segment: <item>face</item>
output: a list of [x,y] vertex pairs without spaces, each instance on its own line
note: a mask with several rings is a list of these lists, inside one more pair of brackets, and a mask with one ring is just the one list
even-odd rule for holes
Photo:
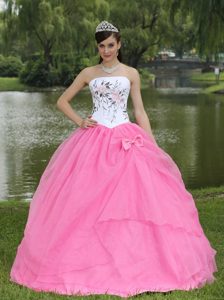
[[100,55],[103,60],[103,61],[107,62],[112,61],[116,58],[117,58],[117,53],[120,48],[121,44],[117,42],[116,38],[112,37],[114,36],[112,35],[106,39],[98,44],[98,50]]

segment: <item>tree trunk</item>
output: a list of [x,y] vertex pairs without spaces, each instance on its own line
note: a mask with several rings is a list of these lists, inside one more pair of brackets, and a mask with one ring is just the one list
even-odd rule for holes
[[49,66],[52,65],[52,56],[51,54],[52,44],[51,44],[48,42],[47,42],[44,47],[44,59],[46,67],[46,70],[49,70]]
[[181,59],[183,58],[183,54],[184,52],[183,48],[177,48],[176,51],[176,56]]
[[128,59],[128,64],[133,67],[136,68],[137,68],[137,67],[142,56],[148,48],[147,47],[143,47],[145,48],[140,49],[134,53],[131,53]]
[[140,55],[133,55],[129,57],[128,64],[133,67],[136,68],[138,65],[139,61],[141,57]]

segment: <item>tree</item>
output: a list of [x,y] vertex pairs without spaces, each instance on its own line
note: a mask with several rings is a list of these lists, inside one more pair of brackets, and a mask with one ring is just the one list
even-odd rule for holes
[[38,0],[16,0],[16,9],[18,12],[18,16],[20,28],[23,33],[30,39],[36,39],[43,51],[44,61],[45,61],[46,69],[48,69],[50,64],[52,63],[52,59],[51,55],[52,49],[63,33],[64,29],[64,25],[65,19],[63,13],[63,6],[57,5],[56,1]]
[[164,36],[165,30],[165,25],[163,21],[163,15],[165,12],[163,9],[164,0],[142,0],[136,1],[132,0],[128,1],[124,0],[114,0],[111,4],[111,8],[110,17],[113,23],[118,24],[122,31],[123,43],[122,49],[127,63],[132,66],[136,67],[144,53],[150,48],[154,48],[160,44]]
[[191,50],[195,47],[196,39],[195,27],[192,18],[190,14],[186,15],[182,14],[183,13],[179,10],[178,10],[174,17],[173,21],[171,23],[169,20],[169,14],[167,14],[167,26],[166,35],[164,39],[164,45],[166,48],[170,48],[175,52],[177,57],[182,58],[185,51],[186,52],[187,52]]
[[197,41],[197,47],[200,54],[204,54],[208,55],[216,53],[222,48],[224,40],[223,32],[224,28],[224,1],[218,0],[171,0],[171,20],[174,16],[179,10],[186,15],[191,14],[195,28],[196,35]]
[[15,1],[11,0],[7,0],[6,2],[5,0],[6,8],[6,9],[0,13],[0,17],[1,21],[0,22],[0,32],[2,45],[1,49],[1,53],[5,55],[3,56],[13,55],[17,54],[20,48],[19,42],[18,39],[19,35],[18,28],[18,18],[14,11],[15,5]]

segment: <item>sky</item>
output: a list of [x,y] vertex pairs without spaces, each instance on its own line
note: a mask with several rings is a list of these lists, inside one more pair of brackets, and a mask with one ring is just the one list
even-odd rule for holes
[[2,11],[4,7],[4,1],[2,0],[0,0],[0,11]]

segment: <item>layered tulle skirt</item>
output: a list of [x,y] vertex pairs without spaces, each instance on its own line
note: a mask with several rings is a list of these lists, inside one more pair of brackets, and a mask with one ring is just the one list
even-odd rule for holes
[[149,291],[189,290],[200,287],[215,280],[213,273],[217,271],[215,259],[216,251],[212,248],[201,227],[197,210],[192,196],[186,189],[178,167],[169,155],[157,145],[141,127],[134,123],[128,122],[112,128],[99,124],[95,127],[84,129],[78,128],[58,147],[48,164],[41,178],[32,200],[23,238],[18,248],[10,275],[12,281],[38,291],[49,291],[69,295],[110,294],[126,297]]

